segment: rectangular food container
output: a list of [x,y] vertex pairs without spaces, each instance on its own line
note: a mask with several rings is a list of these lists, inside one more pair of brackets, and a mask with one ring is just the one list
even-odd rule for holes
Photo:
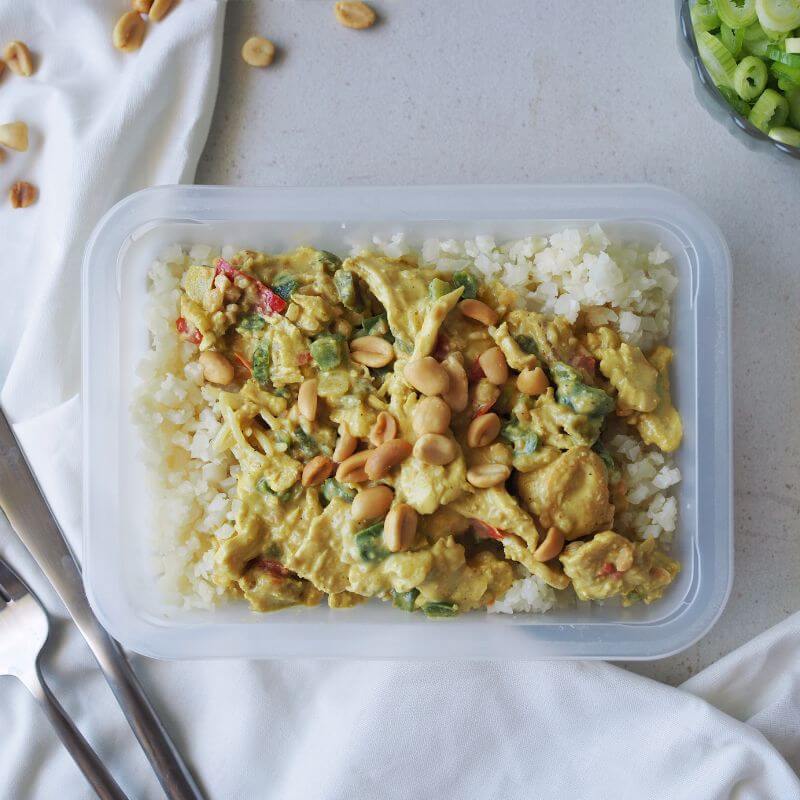
[[[501,186],[305,188],[264,189],[168,185],[141,191],[122,200],[99,223],[87,247],[83,275],[83,438],[84,579],[91,606],[111,634],[130,649],[159,658],[266,657],[448,658],[567,658],[652,659],[676,653],[702,637],[721,614],[732,582],[732,486],[730,388],[730,255],[720,231],[690,200],[665,189],[643,185],[620,186]],[[345,253],[349,241],[404,232],[414,246],[429,236],[463,238],[486,232],[501,240],[600,222],[610,236],[662,244],[672,253],[680,282],[673,303],[673,396],[683,418],[686,438],[676,456],[683,478],[678,490],[679,522],[673,552],[684,568],[662,600],[650,606],[587,605],[536,615],[471,614],[439,621],[400,612],[379,600],[348,610],[333,611],[324,606],[258,614],[235,602],[212,611],[166,608],[153,579],[148,548],[150,513],[139,443],[130,413],[138,363],[149,346],[144,313],[149,265],[171,243],[232,245],[276,252],[302,244]]]

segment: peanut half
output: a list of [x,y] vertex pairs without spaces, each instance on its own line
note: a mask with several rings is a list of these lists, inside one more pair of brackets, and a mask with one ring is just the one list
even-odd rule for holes
[[33,74],[33,63],[30,51],[26,45],[20,41],[11,41],[6,46],[3,53],[3,57],[9,68],[18,75],[27,77]]
[[376,22],[376,15],[373,9],[365,3],[358,0],[341,0],[335,3],[334,10],[335,15],[338,21],[346,27],[354,29],[365,29],[370,27]]
[[350,356],[353,361],[371,368],[380,368],[388,365],[394,358],[394,351],[392,345],[383,338],[376,336],[364,336],[351,340],[350,345]]
[[384,522],[383,538],[388,549],[392,552],[397,552],[409,549],[413,544],[416,537],[418,518],[416,511],[409,504],[399,503],[391,508]]
[[18,121],[0,125],[0,145],[5,146],[18,151],[26,151],[28,148],[28,126],[23,122]]
[[136,51],[141,47],[145,34],[146,28],[146,24],[143,18],[135,11],[129,11],[122,15],[119,19],[114,28],[112,36],[113,44],[118,50],[128,53]]
[[30,206],[35,202],[37,195],[37,190],[33,185],[27,182],[20,181],[13,184],[9,192],[9,198],[13,208],[24,208]]
[[249,65],[255,67],[266,67],[270,65],[274,59],[276,50],[274,44],[269,40],[262,37],[254,36],[246,41],[243,46],[241,52],[242,59]]

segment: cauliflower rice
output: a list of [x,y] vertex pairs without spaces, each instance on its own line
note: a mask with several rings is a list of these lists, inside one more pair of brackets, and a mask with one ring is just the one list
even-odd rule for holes
[[[239,248],[172,245],[152,265],[148,275],[150,301],[146,318],[152,347],[136,370],[140,383],[131,412],[143,438],[143,455],[154,500],[153,567],[166,602],[185,608],[212,608],[224,599],[224,590],[213,582],[213,561],[217,542],[231,536],[239,502],[236,496],[236,465],[231,455],[214,453],[210,445],[221,424],[215,413],[198,364],[190,360],[195,347],[175,335],[181,276],[191,262],[231,256]],[[498,244],[490,235],[467,240],[427,239],[416,253],[401,234],[351,244],[353,254],[374,249],[394,259],[414,253],[422,263],[445,272],[467,269],[517,288],[528,308],[574,321],[582,310],[596,324],[606,324],[618,330],[623,339],[646,350],[669,335],[672,296],[677,285],[670,254],[659,245],[652,249],[629,243],[612,243],[597,224],[586,230],[567,229],[549,236],[534,236]],[[677,525],[678,507],[672,492],[682,477],[672,458],[630,436],[619,434],[608,443],[628,487],[629,507],[617,516],[620,525],[644,538],[671,539]],[[503,597],[488,608],[490,613],[544,613],[554,606],[555,591],[534,575],[517,580]]]

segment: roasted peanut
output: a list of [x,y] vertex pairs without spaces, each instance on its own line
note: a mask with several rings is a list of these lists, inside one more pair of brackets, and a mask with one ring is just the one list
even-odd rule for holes
[[386,517],[384,523],[383,538],[387,548],[392,552],[397,552],[409,549],[413,544],[416,537],[418,518],[416,511],[409,505],[404,503],[399,503],[392,507]]
[[153,0],[149,10],[149,18],[151,21],[158,22],[164,18],[171,9],[174,4],[174,0]]
[[145,35],[146,27],[146,23],[137,11],[129,11],[122,15],[119,19],[114,28],[112,36],[114,46],[121,51],[128,53],[136,51],[141,47]]
[[358,522],[373,519],[377,519],[386,515],[390,508],[394,498],[394,492],[389,486],[379,485],[360,491],[353,500],[351,510],[352,519]]
[[412,445],[403,439],[392,439],[384,443],[371,452],[364,465],[365,472],[370,480],[378,480],[384,477],[396,466],[406,459],[412,453]]
[[27,77],[33,74],[33,64],[31,55],[27,46],[22,41],[11,41],[6,46],[3,53],[3,57],[9,68],[18,75]]
[[425,463],[436,465],[446,465],[454,461],[458,454],[459,450],[457,443],[449,437],[435,433],[426,433],[417,440],[413,449],[414,456]]
[[381,411],[378,416],[376,421],[370,430],[369,435],[369,439],[370,443],[377,447],[385,442],[396,438],[398,433],[398,427],[396,419],[390,413],[385,411]]
[[508,365],[505,356],[500,348],[496,346],[486,350],[479,356],[478,361],[487,379],[496,385],[500,386],[504,385],[508,378],[509,374]]
[[272,42],[262,37],[255,36],[248,39],[242,47],[241,54],[242,58],[248,65],[256,67],[265,67],[270,65],[274,59],[275,53],[275,47]]
[[0,125],[0,144],[18,151],[26,151],[28,148],[28,127],[26,123],[18,121]]
[[13,208],[24,208],[30,206],[35,202],[37,195],[37,190],[33,185],[27,182],[20,181],[13,184],[9,192],[9,196],[10,202]]
[[318,383],[317,379],[307,379],[299,386],[297,403],[300,414],[308,420],[313,421],[316,417],[318,402]]
[[484,302],[473,299],[467,299],[459,302],[458,307],[462,314],[467,317],[488,326],[496,325],[499,319],[498,313]]
[[336,472],[336,480],[340,482],[355,483],[366,482],[369,478],[365,470],[365,464],[368,459],[376,451],[372,449],[362,451],[354,454],[344,459],[339,465]]
[[412,423],[415,433],[420,436],[428,433],[443,434],[448,430],[451,420],[451,410],[447,403],[440,397],[424,397],[417,403],[412,415]]
[[350,345],[350,356],[353,361],[371,368],[380,368],[388,365],[394,358],[394,351],[392,345],[383,338],[376,336],[364,336],[351,340]]
[[233,380],[234,374],[234,367],[230,362],[223,354],[216,351],[208,350],[200,353],[198,360],[203,370],[204,378],[209,382],[220,385],[227,385]]
[[332,460],[326,456],[322,455],[318,455],[313,458],[307,463],[303,469],[301,477],[301,485],[306,488],[322,484],[331,474],[335,465]]
[[472,420],[467,431],[467,442],[470,447],[475,448],[482,447],[492,443],[497,437],[500,431],[501,425],[500,417],[495,413],[490,412],[479,416]]
[[477,488],[488,488],[504,482],[510,475],[511,471],[508,466],[501,464],[484,464],[473,467],[467,471],[467,481]]
[[557,527],[550,527],[544,539],[534,552],[534,559],[541,562],[548,561],[558,556],[564,546],[565,538],[563,533]]
[[342,423],[339,428],[339,435],[332,457],[335,462],[341,464],[355,452],[357,445],[357,439],[350,432],[346,424]]
[[442,393],[442,397],[451,409],[457,413],[463,411],[468,403],[468,379],[462,363],[460,353],[454,353],[447,356],[442,363],[442,366],[448,374],[449,380],[448,389]]
[[376,15],[373,9],[365,3],[358,0],[339,0],[334,7],[335,16],[340,23],[345,26],[354,29],[364,29],[372,26],[376,20]]
[[532,396],[543,394],[549,386],[549,382],[546,375],[540,366],[533,369],[526,368],[521,371],[519,375],[516,384],[517,388],[521,393]]
[[153,0],[132,0],[131,5],[132,9],[137,12],[141,14],[148,14],[153,3]]
[[414,389],[423,394],[430,396],[442,394],[446,392],[449,386],[449,375],[443,366],[431,356],[426,357],[408,362],[404,367],[403,374],[406,380]]

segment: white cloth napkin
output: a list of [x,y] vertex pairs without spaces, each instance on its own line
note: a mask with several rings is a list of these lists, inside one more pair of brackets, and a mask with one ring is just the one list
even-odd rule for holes
[[[800,681],[800,616],[794,616],[692,679],[677,690],[602,663],[195,662],[162,664],[135,657],[137,672],[211,798],[343,798],[551,798],[800,799]],[[2,400],[58,516],[76,549],[80,547],[79,380],[79,269],[85,239],[100,215],[125,194],[147,185],[191,180],[205,138],[216,92],[224,8],[211,0],[184,0],[159,25],[150,25],[142,51],[124,56],[111,47],[110,32],[124,2],[39,0],[36,4],[6,3],[0,11],[0,43],[16,37],[30,43],[39,66],[33,78],[4,75],[0,92],[0,122],[21,118],[31,125],[32,147],[27,154],[11,154],[0,175],[33,181],[42,193],[36,206],[17,212],[0,203],[3,290],[0,294],[0,375],[5,377]],[[145,800],[163,795],[80,637],[66,620],[56,598],[8,527],[0,521],[0,550],[30,581],[59,618],[48,663],[51,685],[132,798]],[[0,682],[0,799],[37,800],[91,798],[90,790],[25,690],[10,678]]]

